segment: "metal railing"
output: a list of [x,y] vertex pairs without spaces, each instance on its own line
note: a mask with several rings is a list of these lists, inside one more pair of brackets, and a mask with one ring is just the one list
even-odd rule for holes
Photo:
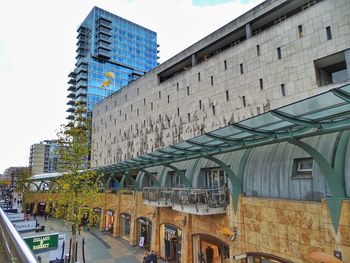
[[2,243],[9,258],[10,262],[23,263],[36,263],[38,262],[30,249],[22,238],[16,230],[2,209],[0,208],[0,237]]
[[158,187],[144,187],[142,191],[142,195],[144,200],[146,200],[150,202],[157,202],[159,206],[160,205],[163,204],[167,205],[169,203],[170,205],[170,201],[172,190],[172,188]]
[[222,208],[226,209],[229,202],[229,192],[227,188],[207,189],[199,188],[201,189],[187,188],[172,188],[171,201],[173,205],[181,205],[182,210],[186,205],[194,205],[198,213],[199,206],[206,206],[208,212],[210,208]]

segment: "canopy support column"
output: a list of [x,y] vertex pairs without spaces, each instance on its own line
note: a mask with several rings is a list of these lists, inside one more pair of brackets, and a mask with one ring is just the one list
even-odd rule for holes
[[185,176],[185,173],[176,167],[170,164],[164,164],[164,166],[169,168],[175,171],[176,174],[179,175],[183,182],[186,187],[190,187],[192,186],[192,182]]

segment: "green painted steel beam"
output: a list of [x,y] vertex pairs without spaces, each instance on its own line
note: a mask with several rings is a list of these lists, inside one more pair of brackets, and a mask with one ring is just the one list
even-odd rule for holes
[[152,179],[153,182],[155,187],[159,187],[161,186],[159,182],[151,173],[144,169],[141,169],[141,171],[143,171],[148,177]]
[[272,115],[282,120],[295,124],[306,127],[316,128],[320,128],[322,127],[319,123],[302,119],[289,116],[286,114],[280,111],[276,110],[271,110],[273,111],[270,111]]
[[345,170],[346,154],[350,136],[350,131],[348,130],[342,133],[339,141],[335,156],[334,169],[336,174],[340,176],[340,178],[341,182],[345,189]]
[[288,139],[287,141],[292,144],[302,149],[310,155],[316,162],[320,168],[326,180],[333,197],[327,198],[328,206],[332,221],[335,232],[337,232],[339,223],[340,212],[341,204],[341,200],[345,199],[346,197],[345,189],[344,185],[342,181],[341,175],[337,174],[324,156],[318,151],[313,147],[306,143],[295,139]]
[[250,149],[246,149],[240,161],[238,169],[237,176],[243,185],[243,179],[246,165],[249,157],[253,149],[254,148],[248,148]]
[[349,103],[350,103],[350,94],[347,92],[340,89],[332,89],[331,92],[336,96]]
[[205,134],[204,135],[212,139],[214,139],[222,142],[227,143],[231,145],[243,145],[245,144],[244,140],[238,140],[230,139],[217,135],[215,135],[210,132],[209,132]]
[[189,180],[181,170],[174,166],[170,164],[165,164],[167,165],[163,165],[175,171],[181,178],[183,182],[186,187],[191,187],[192,185],[192,181]]
[[276,137],[274,133],[272,132],[259,130],[251,128],[248,127],[240,124],[232,124],[233,127],[238,129],[244,132],[250,133],[250,134],[263,137],[267,137],[274,138]]
[[216,163],[217,164],[225,171],[231,183],[232,187],[232,191],[234,206],[235,212],[237,211],[239,198],[240,194],[244,193],[243,192],[243,189],[241,180],[238,178],[230,167],[222,161],[212,156],[206,156],[205,158]]

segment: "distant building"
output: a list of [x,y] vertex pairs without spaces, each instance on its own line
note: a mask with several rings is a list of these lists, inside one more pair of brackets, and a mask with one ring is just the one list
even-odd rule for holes
[[30,153],[29,166],[31,170],[32,175],[44,173],[49,173],[56,172],[59,159],[57,152],[58,145],[56,140],[46,140],[39,143],[33,144],[30,149]]
[[[69,107],[67,111],[71,114],[66,119],[74,120],[74,114],[77,103],[82,104],[87,106],[88,111],[92,110],[94,105],[121,88],[157,66],[157,34],[150,30],[120,17],[97,7],[94,7],[78,29],[77,41],[76,60],[75,68],[69,75],[68,103]],[[111,72],[109,76],[110,84],[103,87],[100,86],[107,80],[106,73]]]
[[30,168],[28,167],[8,167],[4,172],[2,179],[6,180],[10,180],[12,183],[13,188],[15,186],[15,182],[20,179],[23,175],[27,174],[30,172]]

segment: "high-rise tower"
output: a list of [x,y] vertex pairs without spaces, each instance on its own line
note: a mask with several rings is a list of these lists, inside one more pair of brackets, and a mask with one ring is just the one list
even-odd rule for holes
[[[69,107],[67,111],[71,114],[66,118],[73,121],[75,109],[78,104],[86,105],[89,113],[92,110],[94,105],[103,99],[157,66],[158,53],[157,46],[157,34],[150,30],[120,17],[95,6],[84,21],[78,28],[76,58],[75,69],[69,74],[68,103]],[[106,79],[106,72],[112,72],[112,76],[110,85],[103,86],[102,84]]]

